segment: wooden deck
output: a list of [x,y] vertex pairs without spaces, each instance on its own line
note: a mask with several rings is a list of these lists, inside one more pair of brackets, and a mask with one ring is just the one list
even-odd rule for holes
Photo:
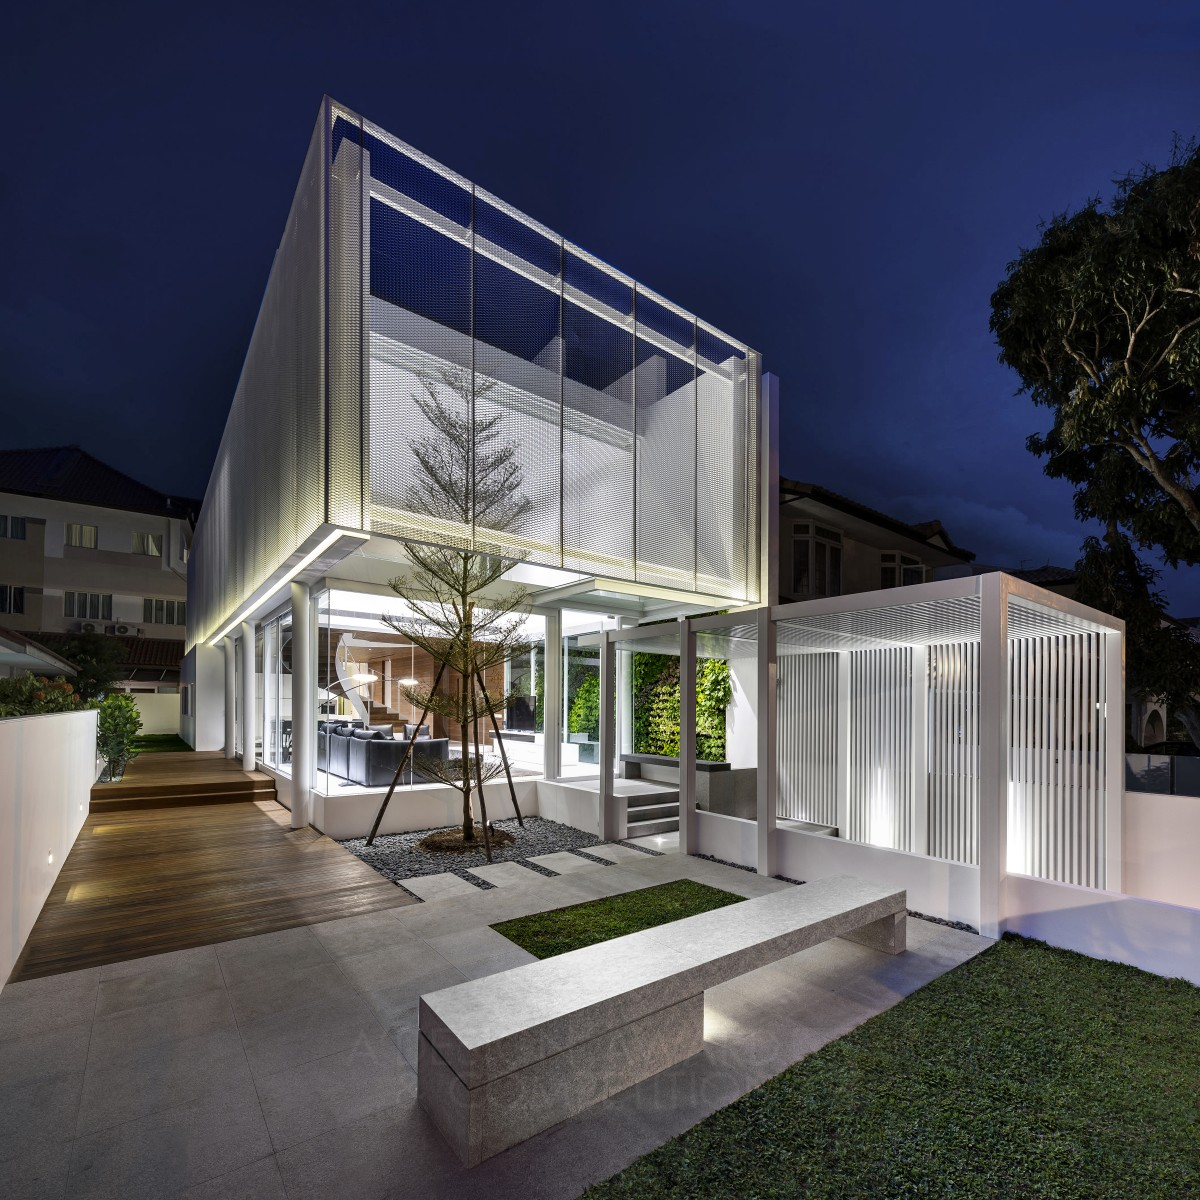
[[8,981],[14,982],[404,905],[416,902],[336,843],[311,829],[290,831],[288,810],[273,800],[91,813],[68,857]]
[[174,752],[141,754],[130,762],[121,782],[95,784],[91,790],[90,809],[92,813],[257,800],[273,800],[275,796],[274,779],[262,771],[245,772],[240,759],[226,759],[221,751],[210,752]]

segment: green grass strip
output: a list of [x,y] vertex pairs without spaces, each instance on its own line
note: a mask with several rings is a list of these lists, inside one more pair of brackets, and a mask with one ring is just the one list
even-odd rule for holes
[[134,750],[138,753],[177,752],[191,751],[192,749],[181,737],[175,734],[149,734],[138,736],[134,742]]
[[1055,1198],[1059,1200],[1174,1200],[1200,1196],[1200,988],[1023,939],[1007,937],[985,953],[930,983],[896,1006],[790,1068],[584,1195],[591,1200],[739,1197],[743,1200],[854,1197]]
[[491,927],[541,960],[546,958],[742,901],[744,897],[689,880],[679,880],[500,923]]

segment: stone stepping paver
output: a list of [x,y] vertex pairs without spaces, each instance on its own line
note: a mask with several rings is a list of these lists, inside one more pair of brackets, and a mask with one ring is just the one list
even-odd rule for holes
[[645,860],[651,857],[643,852],[630,846],[619,844],[606,844],[601,846],[585,847],[582,852],[615,863],[628,859]]
[[511,886],[536,881],[545,881],[547,877],[518,863],[512,862],[499,862],[466,869],[469,873],[497,887]]
[[450,872],[401,879],[401,886],[427,902],[455,896],[476,894],[481,890],[473,884]]
[[580,871],[599,868],[601,864],[568,851],[561,851],[548,854],[530,857],[527,861],[561,874],[568,874]]
[[678,831],[646,835],[628,839],[630,845],[643,847],[663,853],[678,852],[679,844],[679,835]]

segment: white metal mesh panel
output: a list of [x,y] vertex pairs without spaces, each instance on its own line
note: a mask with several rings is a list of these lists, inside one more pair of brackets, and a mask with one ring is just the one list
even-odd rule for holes
[[196,530],[189,567],[189,643],[214,636],[236,609],[323,522],[325,491],[324,341],[323,122],[317,123],[253,333]]
[[1011,744],[1008,830],[1009,870],[1088,887],[1103,886],[1105,850],[1105,741],[1106,735],[1104,634],[1072,633],[1010,641]]
[[979,649],[978,642],[955,642],[928,647],[927,737],[928,755],[928,854],[977,866],[978,852]]
[[636,352],[635,395],[637,432],[635,533],[638,581],[693,591],[696,580],[695,543],[696,501],[696,385],[694,320],[652,294],[639,289],[636,298]]
[[802,654],[781,656],[778,661],[778,816],[836,827],[837,820],[838,654]]

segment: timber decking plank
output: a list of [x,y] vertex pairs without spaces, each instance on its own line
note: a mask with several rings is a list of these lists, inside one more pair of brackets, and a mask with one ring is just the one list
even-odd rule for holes
[[13,982],[405,905],[416,902],[336,843],[312,829],[289,830],[289,813],[274,801],[259,800],[89,814],[9,979]]

